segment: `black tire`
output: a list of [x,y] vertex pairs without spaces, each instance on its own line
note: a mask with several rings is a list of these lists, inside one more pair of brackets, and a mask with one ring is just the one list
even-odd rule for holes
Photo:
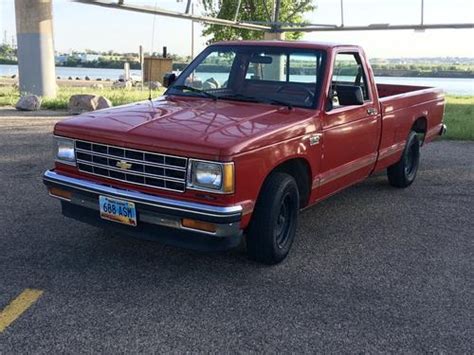
[[295,179],[289,175],[284,173],[272,173],[268,178],[263,186],[253,214],[247,234],[247,255],[253,260],[270,265],[276,264],[282,261],[287,255],[293,242],[295,236],[299,206],[299,192]]
[[387,174],[389,182],[393,187],[405,188],[411,185],[415,179],[419,167],[420,151],[420,141],[415,131],[411,131],[408,137],[407,142],[400,160],[395,164],[387,168]]

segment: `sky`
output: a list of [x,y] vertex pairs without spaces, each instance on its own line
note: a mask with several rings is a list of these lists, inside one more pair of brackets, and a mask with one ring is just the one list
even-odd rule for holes
[[[148,52],[152,46],[154,51],[161,51],[162,46],[167,45],[168,52],[183,55],[191,55],[191,21],[156,16],[154,43],[152,44],[153,15],[104,8],[75,3],[67,0],[53,0],[54,35],[55,49],[61,52],[89,49],[101,51],[113,50],[119,52],[137,52],[140,44]],[[303,39],[357,44],[363,46],[370,57],[388,58],[399,57],[474,57],[474,29],[462,30],[428,30],[424,32],[416,32],[412,30],[396,31],[322,32],[318,32],[305,34]],[[344,0],[344,22],[346,26],[387,23],[394,24],[411,24],[420,22],[421,0]],[[425,0],[424,23],[474,23],[474,0]],[[340,25],[340,0],[314,0],[317,8],[314,12],[306,14],[306,19],[311,23]],[[9,43],[15,32],[15,23],[14,0],[0,0],[0,41],[2,41],[6,30]],[[185,12],[186,1],[168,0],[125,0],[126,3],[155,5],[167,9]],[[202,25],[195,23],[195,53],[205,48],[206,38],[201,36]],[[200,6],[196,5],[196,12],[200,12]]]

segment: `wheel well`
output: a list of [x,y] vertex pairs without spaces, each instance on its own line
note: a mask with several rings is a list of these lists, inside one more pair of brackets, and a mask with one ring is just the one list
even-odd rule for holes
[[302,158],[295,158],[286,161],[282,163],[273,169],[271,173],[276,172],[280,172],[285,173],[293,177],[297,184],[300,196],[300,208],[304,207],[308,204],[311,190],[311,169],[306,159]]
[[412,126],[412,130],[416,132],[418,135],[421,143],[423,143],[426,135],[427,129],[427,121],[426,117],[421,117],[417,119],[416,119]]

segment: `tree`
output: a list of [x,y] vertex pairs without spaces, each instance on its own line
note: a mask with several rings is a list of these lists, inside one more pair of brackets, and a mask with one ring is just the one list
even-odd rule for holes
[[[237,18],[238,21],[253,21],[272,22],[274,0],[241,0],[241,3]],[[212,24],[205,24],[203,35],[211,37],[209,41],[210,43],[222,40],[253,39],[263,39],[263,31],[250,30]],[[316,8],[313,3],[313,0],[281,0],[281,3],[278,22],[283,23],[295,23],[302,24],[305,22],[303,16],[306,12],[312,11]],[[206,16],[232,20],[234,19],[239,0],[202,0],[204,7],[204,11]],[[302,36],[302,32],[290,32],[285,34],[287,39],[298,39]]]
[[16,57],[16,51],[14,48],[7,44],[0,44],[0,58],[12,59],[12,58]]

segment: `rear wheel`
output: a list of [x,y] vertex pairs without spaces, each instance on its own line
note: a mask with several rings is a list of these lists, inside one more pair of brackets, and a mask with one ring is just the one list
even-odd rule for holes
[[420,152],[419,153],[420,145],[420,141],[415,131],[411,131],[409,135],[401,158],[398,162],[387,169],[387,174],[389,182],[392,186],[403,188],[407,187],[412,184],[416,177],[419,164]]
[[299,207],[299,193],[297,185],[294,179],[290,175],[282,173],[274,173],[268,178],[263,187],[256,205],[249,228],[247,235],[247,252],[249,257],[254,260],[271,265],[281,262],[287,255],[293,242],[296,232],[297,218]]

